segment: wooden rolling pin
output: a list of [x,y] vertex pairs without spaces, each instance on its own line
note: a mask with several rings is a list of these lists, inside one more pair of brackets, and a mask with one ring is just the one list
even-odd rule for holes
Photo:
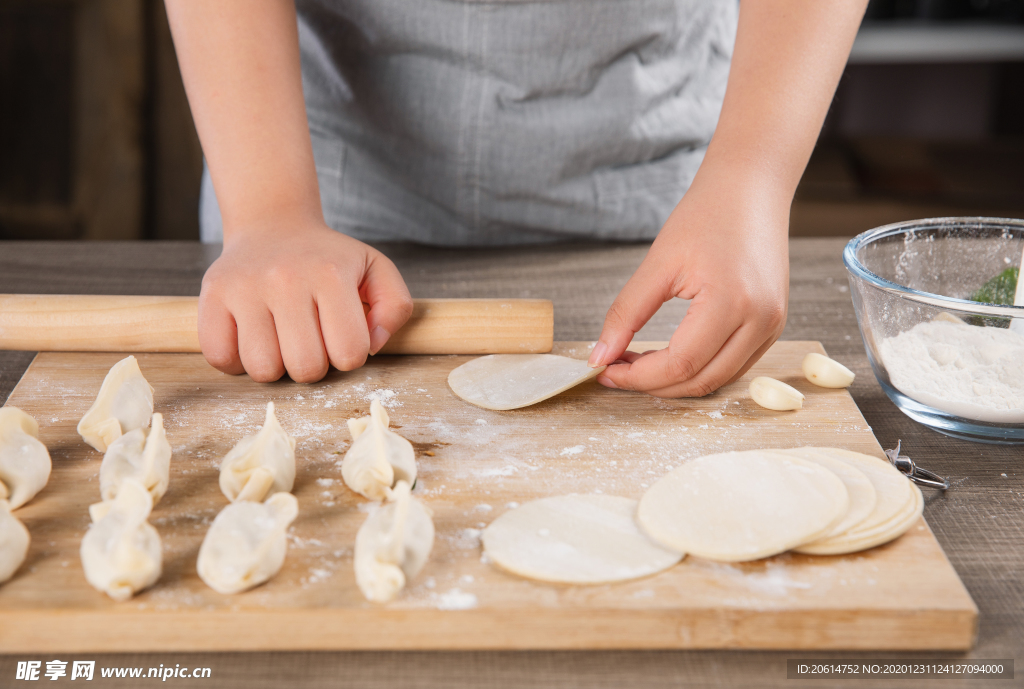
[[[0,350],[51,351],[200,352],[197,330],[198,316],[198,298],[189,297],[61,295],[0,295]],[[553,339],[553,306],[551,301],[536,299],[415,299],[413,314],[405,326],[392,336],[380,354],[446,354],[543,353],[551,350]]]

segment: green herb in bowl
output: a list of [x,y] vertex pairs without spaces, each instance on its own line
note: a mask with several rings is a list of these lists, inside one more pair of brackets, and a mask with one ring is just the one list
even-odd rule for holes
[[978,290],[969,296],[970,300],[983,303],[1002,305],[1013,305],[1019,272],[1019,268],[1011,267],[989,280]]

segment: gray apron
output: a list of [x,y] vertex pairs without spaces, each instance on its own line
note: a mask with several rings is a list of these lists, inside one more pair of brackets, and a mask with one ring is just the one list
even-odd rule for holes
[[[324,215],[330,227],[363,241],[409,241],[438,245],[502,245],[575,239],[638,240],[653,238],[692,181],[716,125],[722,103],[735,34],[738,6],[735,0],[297,0],[303,83]],[[208,172],[204,171],[200,216],[203,241],[221,240],[220,217]]]

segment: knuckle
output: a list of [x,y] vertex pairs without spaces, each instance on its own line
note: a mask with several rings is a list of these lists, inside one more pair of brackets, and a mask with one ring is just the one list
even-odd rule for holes
[[286,290],[294,286],[298,281],[298,275],[288,268],[279,264],[271,265],[266,271],[265,276],[266,283],[273,288],[277,290]]
[[690,393],[688,396],[695,397],[703,397],[711,394],[717,390],[719,386],[716,382],[709,379],[699,379],[691,382]]
[[204,275],[201,282],[201,296],[206,293],[218,291],[224,282],[217,272],[209,269]]
[[696,363],[690,356],[684,355],[677,355],[670,358],[668,364],[668,372],[673,381],[682,381],[689,380],[697,374],[699,369]]
[[772,301],[765,309],[765,317],[767,324],[772,331],[776,333],[780,332],[785,326],[787,315],[787,306],[784,302]]
[[348,272],[345,266],[341,263],[337,261],[328,259],[323,262],[320,267],[320,272],[327,278],[334,281],[343,281]]
[[414,303],[412,297],[407,293],[396,298],[394,305],[394,309],[400,317],[403,323],[411,317],[414,309]]
[[269,383],[277,381],[284,375],[284,371],[283,367],[257,365],[248,367],[246,370],[252,380],[259,383]]
[[734,296],[734,307],[740,314],[749,314],[758,310],[760,306],[756,301],[753,295],[748,290],[737,290]]
[[361,355],[354,352],[344,352],[335,357],[332,357],[332,362],[335,367],[341,371],[351,371],[359,368],[365,364],[368,355],[368,351],[364,351]]
[[204,351],[204,356],[209,364],[214,368],[225,373],[233,373],[237,367],[238,362],[237,358],[227,351]]
[[326,362],[320,363],[311,363],[301,364],[291,366],[288,370],[289,375],[295,382],[302,383],[314,383],[319,381],[326,375],[328,368]]
[[628,307],[624,305],[621,300],[616,299],[609,308],[607,314],[607,321],[613,325],[624,326],[630,321],[630,315]]

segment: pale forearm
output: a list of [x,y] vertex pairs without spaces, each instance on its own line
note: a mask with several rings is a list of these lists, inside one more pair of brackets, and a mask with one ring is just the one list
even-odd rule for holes
[[295,8],[292,0],[166,0],[167,10],[187,94],[223,216],[226,240],[234,233],[288,218],[322,219],[317,181],[303,99]]
[[866,0],[749,0],[741,3],[738,31],[726,94],[719,122],[705,160],[703,174],[729,169],[733,175],[748,174],[765,183],[781,197],[791,198],[810,156],[845,64],[866,5]]

